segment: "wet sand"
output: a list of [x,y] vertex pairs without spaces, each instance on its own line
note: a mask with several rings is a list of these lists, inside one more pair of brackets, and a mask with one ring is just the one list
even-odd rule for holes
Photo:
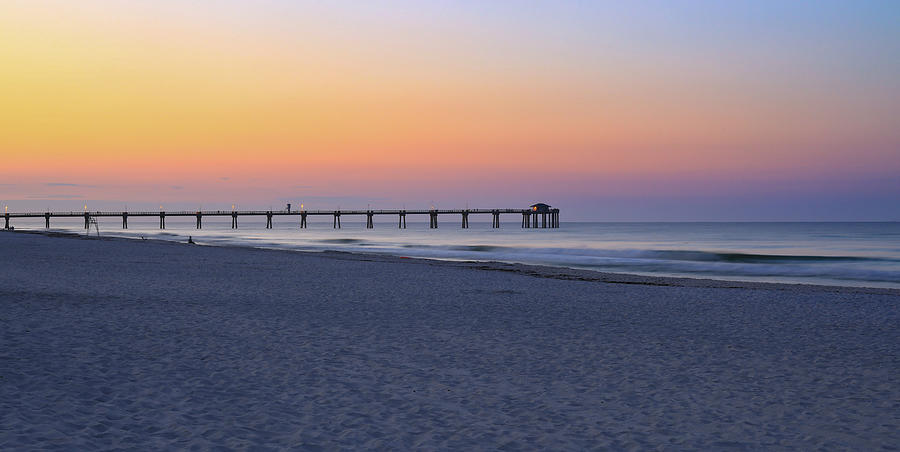
[[900,291],[644,277],[495,263],[456,263],[339,253],[315,253],[187,245],[179,243],[36,234],[1,231],[0,246],[0,449],[113,449],[207,448],[329,450],[343,448],[439,449],[736,449],[895,450],[900,440]]

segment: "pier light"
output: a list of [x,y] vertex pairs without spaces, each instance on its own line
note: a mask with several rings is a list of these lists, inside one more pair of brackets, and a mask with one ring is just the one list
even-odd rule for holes
[[235,204],[233,204],[232,207],[232,211],[236,210],[235,209]]

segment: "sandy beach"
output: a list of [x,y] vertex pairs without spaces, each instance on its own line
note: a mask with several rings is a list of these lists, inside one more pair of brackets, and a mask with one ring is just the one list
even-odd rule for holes
[[5,232],[0,242],[0,449],[228,449],[246,450],[424,449],[677,450],[897,450],[900,440],[900,291],[894,290],[653,278],[507,264],[447,262],[342,253],[311,253],[164,242]]

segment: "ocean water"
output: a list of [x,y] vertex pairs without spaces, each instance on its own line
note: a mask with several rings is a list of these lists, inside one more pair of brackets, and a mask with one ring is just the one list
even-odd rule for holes
[[[453,260],[500,261],[596,270],[608,272],[732,280],[900,288],[900,223],[638,223],[562,222],[560,229],[521,229],[518,217],[502,217],[500,229],[492,229],[489,222],[479,223],[472,221],[469,229],[461,229],[456,215],[441,216],[439,229],[429,229],[427,222],[409,222],[406,230],[397,229],[396,218],[375,216],[375,229],[366,230],[363,217],[343,217],[343,229],[333,230],[331,217],[309,217],[308,229],[299,229],[297,217],[275,217],[273,230],[266,230],[264,217],[241,217],[238,230],[230,229],[230,218],[204,217],[204,230],[195,230],[193,218],[168,217],[166,230],[158,230],[158,219],[130,217],[128,230],[121,230],[119,218],[98,218],[101,236],[139,237],[183,241],[190,235],[200,244],[235,245],[314,251],[334,250]],[[53,219],[53,230],[84,233],[83,219]],[[24,229],[43,229],[43,219],[16,219],[12,225]]]

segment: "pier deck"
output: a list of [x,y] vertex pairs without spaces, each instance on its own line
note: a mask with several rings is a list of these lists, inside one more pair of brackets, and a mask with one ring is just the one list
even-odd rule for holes
[[520,209],[388,209],[346,210],[308,210],[290,211],[286,210],[172,211],[80,211],[58,212],[8,212],[4,214],[6,229],[10,229],[12,218],[45,218],[45,228],[50,228],[51,218],[65,218],[80,217],[84,219],[85,229],[89,227],[91,218],[112,217],[120,217],[122,221],[122,228],[127,230],[129,217],[155,217],[159,219],[159,229],[165,229],[167,217],[194,217],[196,221],[196,228],[201,230],[203,217],[232,217],[232,229],[238,229],[238,217],[258,216],[266,217],[266,228],[270,230],[273,226],[272,218],[278,216],[298,216],[300,229],[307,228],[307,216],[332,216],[334,228],[341,228],[341,216],[366,216],[366,228],[374,228],[374,216],[397,216],[398,227],[402,229],[406,228],[406,215],[427,215],[430,221],[429,228],[437,228],[439,215],[459,215],[461,228],[469,228],[469,215],[492,215],[492,228],[500,228],[500,215],[516,214],[521,215],[521,228],[559,228],[559,209],[554,208],[542,210]]

